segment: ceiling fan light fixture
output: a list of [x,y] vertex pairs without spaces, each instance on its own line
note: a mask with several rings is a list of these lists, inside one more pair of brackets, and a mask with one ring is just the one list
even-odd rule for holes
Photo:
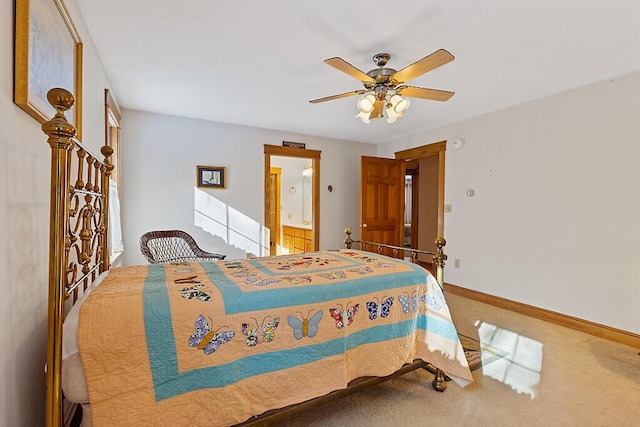
[[327,58],[325,63],[346,74],[359,80],[364,86],[364,90],[361,89],[316,99],[309,101],[314,104],[356,95],[360,96],[357,102],[359,113],[355,116],[360,118],[363,123],[370,123],[371,119],[384,117],[385,110],[388,123],[394,123],[410,106],[409,98],[418,98],[439,101],[447,101],[455,92],[405,85],[404,83],[450,62],[456,58],[444,49],[440,49],[399,70],[385,67],[391,55],[384,53],[377,54],[373,57],[374,63],[379,67],[366,73],[339,57]]

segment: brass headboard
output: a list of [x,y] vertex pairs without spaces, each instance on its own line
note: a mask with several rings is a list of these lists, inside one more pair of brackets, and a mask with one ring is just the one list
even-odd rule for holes
[[42,124],[42,129],[48,136],[48,142],[52,150],[51,165],[49,268],[48,329],[46,371],[46,426],[57,427],[63,424],[61,379],[62,337],[64,316],[68,305],[73,305],[79,296],[98,275],[110,268],[110,257],[108,232],[109,180],[113,166],[111,162],[112,148],[104,145],[101,150],[103,161],[94,155],[75,138],[76,128],[65,119],[65,112],[73,106],[74,98],[66,89],[54,88],[48,92],[47,99],[56,110],[55,117]]
[[409,253],[410,262],[418,264],[418,255],[425,255],[431,257],[435,270],[435,276],[441,288],[444,287],[444,268],[447,257],[443,249],[446,244],[446,240],[442,237],[437,237],[435,241],[437,249],[435,253],[433,252],[417,249],[396,246],[380,243],[355,240],[351,239],[352,229],[346,227],[345,232],[347,236],[344,243],[347,248],[351,249],[354,243],[359,245],[360,249],[367,251],[370,247],[375,250],[378,254],[385,254],[396,258]]

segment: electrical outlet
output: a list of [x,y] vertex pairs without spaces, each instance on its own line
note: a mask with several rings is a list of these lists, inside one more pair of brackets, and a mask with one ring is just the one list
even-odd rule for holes
[[452,205],[450,204],[445,204],[444,207],[444,212],[447,213],[451,213],[452,211]]
[[454,263],[454,267],[456,268],[460,268],[461,266],[461,260],[459,258],[455,258]]

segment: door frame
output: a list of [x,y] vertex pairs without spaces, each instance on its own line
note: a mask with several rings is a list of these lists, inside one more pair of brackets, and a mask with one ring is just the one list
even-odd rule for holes
[[396,159],[401,159],[406,161],[416,159],[433,156],[438,156],[438,191],[437,210],[438,214],[437,225],[437,237],[444,237],[444,215],[445,193],[445,155],[447,140],[429,144],[422,146],[394,152]]
[[270,182],[271,156],[293,157],[300,158],[311,159],[313,171],[312,178],[312,213],[313,247],[315,251],[319,250],[320,220],[320,168],[321,150],[316,150],[287,147],[264,144],[265,163],[264,172],[264,220],[265,228],[270,229],[270,239],[269,250],[271,250],[273,232],[269,226],[270,204]]

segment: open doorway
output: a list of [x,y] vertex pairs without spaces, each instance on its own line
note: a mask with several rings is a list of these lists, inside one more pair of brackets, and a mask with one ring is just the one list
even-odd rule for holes
[[419,195],[419,162],[416,160],[409,160],[406,165],[405,182],[405,204],[404,227],[404,247],[411,248],[418,248],[417,234],[419,223],[419,211],[418,207]]
[[271,256],[277,255],[308,252],[319,250],[319,231],[320,227],[319,214],[320,151],[269,145],[265,144],[265,223],[270,232],[269,243]]
[[[404,246],[435,252],[435,237],[444,237],[444,180],[446,141],[436,143],[401,151],[395,153],[395,159],[406,159],[405,190],[405,219]],[[427,263],[431,260],[419,260]]]

